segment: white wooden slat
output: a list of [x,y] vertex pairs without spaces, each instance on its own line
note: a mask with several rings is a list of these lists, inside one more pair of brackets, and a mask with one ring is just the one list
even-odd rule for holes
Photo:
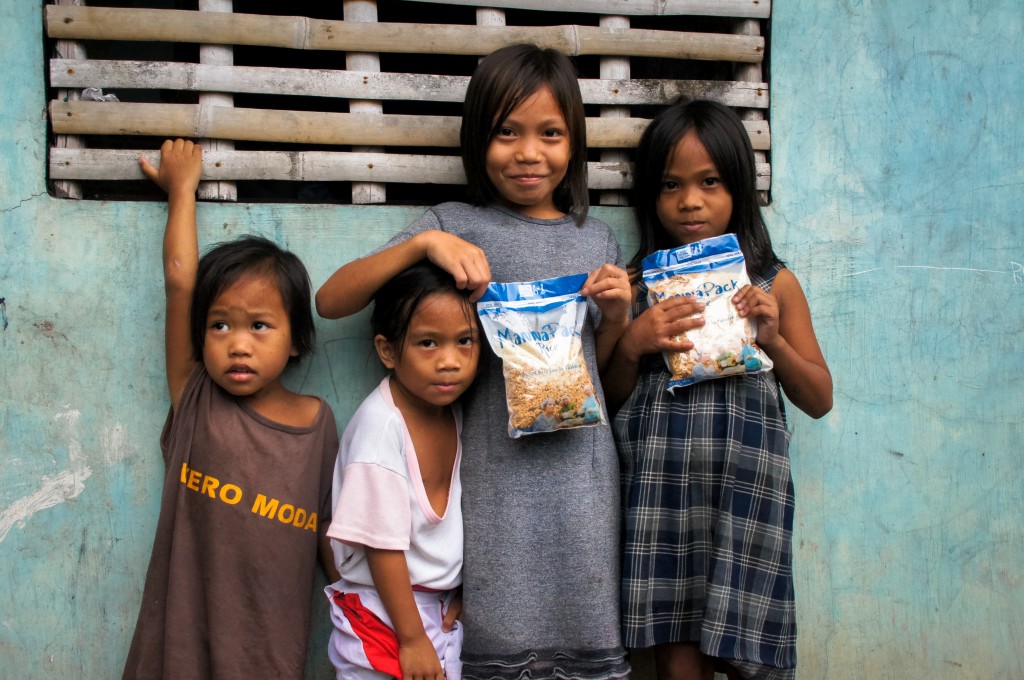
[[[53,38],[160,40],[201,43],[200,54],[231,54],[229,45],[244,44],[346,52],[346,70],[234,67],[229,59],[202,59],[200,64],[161,62],[100,62],[77,59],[51,59],[51,85],[69,90],[64,101],[51,102],[50,113],[56,138],[96,135],[184,136],[260,142],[352,147],[351,151],[280,152],[216,150],[212,141],[203,140],[207,159],[222,158],[203,182],[245,180],[269,159],[268,178],[352,182],[354,188],[367,183],[463,183],[459,157],[382,153],[387,146],[458,148],[458,117],[382,115],[380,102],[387,100],[462,102],[469,76],[381,73],[376,52],[484,55],[505,44],[526,40],[574,55],[600,55],[601,79],[579,81],[586,104],[600,106],[602,118],[587,119],[588,146],[601,150],[601,162],[589,164],[590,187],[608,194],[628,188],[632,170],[624,149],[634,146],[648,120],[629,118],[629,105],[662,105],[680,97],[713,99],[739,109],[757,155],[758,190],[768,190],[771,171],[764,152],[770,148],[770,131],[763,112],[769,105],[768,84],[761,82],[765,40],[760,34],[760,14],[735,9],[740,5],[770,14],[770,1],[744,0],[545,0],[436,0],[441,4],[476,5],[478,25],[377,24],[375,0],[345,0],[345,21],[238,14],[219,17],[192,11],[46,6],[46,28]],[[736,81],[630,80],[628,64],[628,56],[732,61]],[[201,93],[201,105],[119,104],[74,101],[75,91],[85,87],[117,89],[176,89]],[[731,35],[630,29],[628,16],[677,14],[743,17]],[[235,92],[349,99],[350,113],[228,108]],[[125,152],[97,149],[54,149],[51,170],[55,184],[81,179],[107,180],[106,170],[85,160]],[[601,26],[505,26],[504,9],[557,10],[615,15],[601,18]],[[115,161],[132,178],[141,178],[135,162],[137,151]],[[200,10],[226,6],[229,13],[232,0],[200,0]],[[84,168],[99,176],[73,177]],[[83,0],[54,0],[78,5]],[[373,17],[359,15],[370,7]]]
[[[343,12],[345,20],[350,22],[377,23],[377,9],[376,2],[372,0],[343,0]],[[386,202],[386,186],[380,183],[355,183],[352,187],[352,204],[382,204]],[[347,52],[345,60],[346,70],[375,73],[380,71],[380,58],[378,54],[359,52]],[[355,114],[383,114],[383,107],[380,101],[366,100],[355,100],[349,102],[349,112]],[[382,153],[383,149],[376,147],[354,147],[353,152]]]
[[207,137],[251,141],[309,144],[344,145],[458,147],[459,118],[444,116],[382,115],[213,107],[183,104],[69,102],[52,101],[50,105],[51,124],[55,132],[74,134],[203,138]]
[[[203,180],[266,180],[283,181],[361,181],[427,184],[465,184],[465,177],[460,157],[398,154],[377,154],[346,152],[321,152],[235,151],[204,152]],[[102,181],[144,180],[136,160],[142,155],[155,164],[159,159],[159,152],[151,150],[67,149],[52,149],[49,168],[51,178]],[[624,190],[632,183],[632,164],[588,163],[589,187],[596,190]],[[766,164],[757,164],[758,189],[768,189],[771,168]]]
[[495,9],[491,6],[476,9],[476,24],[482,26],[506,26],[504,10],[499,9]]
[[[600,78],[606,80],[628,81],[630,76],[630,62],[628,58],[620,57],[602,57],[599,64]],[[616,191],[605,191],[600,194],[598,202],[602,205],[629,205],[628,197],[625,193]],[[599,20],[599,26],[616,29],[627,29],[631,26],[629,18],[624,16],[602,16]],[[602,163],[620,164],[628,162],[628,154],[623,150],[602,150],[600,157]],[[625,106],[602,106],[599,115],[603,118],[628,118],[630,114],[629,108]]]
[[624,15],[634,16],[691,15],[766,18],[771,14],[771,0],[559,0],[555,1],[549,0],[416,0],[438,4],[480,6],[508,9]]
[[[427,147],[459,147],[460,118],[447,116],[383,115],[211,107],[182,104],[77,102],[51,101],[49,109],[52,128],[57,134],[68,134],[211,138],[304,144]],[[590,148],[633,148],[649,120],[638,118],[587,118],[587,143]],[[754,148],[761,150],[771,148],[767,121],[745,121]]]
[[[55,44],[56,55],[76,60],[85,60],[87,55],[84,47],[80,42],[68,40],[57,40]],[[53,183],[53,190],[55,195],[60,198],[81,199],[83,195],[79,184],[71,181],[58,181]],[[54,142],[55,148],[84,148],[84,141],[78,137],[67,135],[56,135]],[[80,92],[73,90],[58,90],[58,99],[65,99],[69,101],[78,101]],[[57,0],[57,4],[71,4],[82,5],[84,0]]]
[[[237,201],[237,186],[232,182],[214,182],[208,181],[199,183],[197,194],[200,199],[210,200]],[[200,45],[199,54],[199,63],[221,66],[232,66],[234,62],[233,46],[219,45]],[[200,93],[199,102],[201,106],[234,106],[233,95],[222,92],[215,91]],[[198,10],[205,12],[231,13],[233,9],[233,0],[198,0]],[[203,139],[199,140],[205,148],[212,150],[234,150],[234,142],[227,140]]]
[[[50,78],[52,86],[72,88],[97,87],[109,89],[155,89],[264,94],[374,100],[395,100],[449,102],[463,102],[469,77],[423,74],[358,72],[335,70],[233,66],[213,66],[195,63],[53,59],[50,63]],[[621,106],[640,105],[661,105],[681,97],[713,99],[729,106],[749,108],[768,108],[768,83],[755,82],[695,80],[615,79],[581,79],[579,83],[584,102],[588,104]]]
[[[736,64],[734,68],[734,77],[746,79],[747,78],[759,80],[763,79],[763,71],[762,64]],[[748,35],[760,35],[760,21],[753,19],[737,21],[734,29],[737,34]],[[748,108],[738,111],[741,119],[749,121],[765,121],[764,111],[758,109]],[[755,163],[767,163],[767,153],[763,150],[755,150]],[[767,192],[769,187],[760,191],[759,201],[766,205],[768,201]]]
[[589,26],[488,26],[437,24],[361,23],[310,19],[306,17],[273,17],[237,13],[224,17],[191,11],[93,7],[61,7],[49,5],[45,8],[47,33],[51,38],[138,41],[158,41],[267,46],[311,50],[335,50],[389,53],[484,55],[510,43],[527,42],[560,50],[569,55],[634,56],[742,62],[759,62],[763,60],[765,41],[759,36],[636,29],[623,30]]
[[159,89],[325,97],[368,100],[462,101],[469,77],[395,73],[379,73],[339,70],[241,66],[221,67],[190,63],[167,62],[82,60],[55,60],[50,63],[51,84],[63,87],[96,87],[131,89]]
[[[204,150],[203,179],[297,181],[370,181],[435,184],[461,184],[466,181],[459,156],[439,156],[372,153],[311,151],[301,152],[266,151],[208,151]],[[159,161],[159,152],[148,150],[81,149],[82,153],[56,151],[50,155],[51,177],[99,180],[139,180],[145,178],[137,166],[137,159],[142,156],[155,163]]]
[[602,80],[579,80],[585,104],[594,104],[624,106],[641,105],[662,105],[676,100],[682,97],[711,99],[733,107],[768,108],[768,83],[754,82],[700,80],[662,80],[650,79]]

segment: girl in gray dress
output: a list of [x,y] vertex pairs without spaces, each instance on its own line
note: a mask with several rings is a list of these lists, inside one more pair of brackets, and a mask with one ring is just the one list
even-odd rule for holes
[[[507,433],[507,410],[500,362],[493,360],[481,370],[476,388],[464,401],[463,511],[465,524],[463,677],[468,679],[575,678],[598,680],[626,677],[629,672],[620,638],[618,595],[619,523],[618,465],[610,428],[603,426],[553,431],[512,440]],[[585,358],[600,394],[600,376],[628,319],[629,286],[616,239],[606,225],[587,216],[585,117],[575,71],[567,56],[531,45],[514,45],[494,52],[480,63],[471,80],[464,107],[460,140],[471,202],[437,205],[373,254],[342,266],[317,292],[317,312],[328,318],[344,317],[365,308],[375,291],[396,273],[425,258],[450,272],[475,301],[491,282],[529,281],[589,272],[581,292],[589,297],[589,313],[582,337]]]

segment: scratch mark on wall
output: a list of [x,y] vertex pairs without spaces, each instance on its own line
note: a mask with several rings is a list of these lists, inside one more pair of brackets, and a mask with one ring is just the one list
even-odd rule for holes
[[908,269],[924,269],[950,271],[966,271],[984,273],[1006,274],[1007,272],[996,270],[982,269],[959,267],[947,267],[924,265],[896,265],[895,268]]
[[125,429],[122,424],[118,423],[112,427],[105,427],[101,435],[102,441],[104,459],[106,463],[112,465],[121,461],[127,458],[130,452],[127,446],[127,442]]
[[6,297],[0,297],[0,330],[6,331],[9,325],[9,321],[6,312]]
[[84,482],[92,474],[91,470],[85,463],[78,435],[78,423],[81,413],[75,409],[56,414],[55,419],[64,437],[69,456],[69,468],[52,477],[44,476],[38,489],[33,493],[11,503],[0,515],[0,542],[4,541],[13,526],[24,527],[26,520],[36,513],[74,498],[84,492]]
[[[933,265],[894,265],[894,269],[922,269],[942,271],[957,271],[1011,275],[1014,283],[1020,283],[1024,282],[1024,272],[1021,264],[1010,261],[1010,271],[962,267],[935,266]],[[844,277],[852,277],[884,270],[884,267],[873,268],[845,274]]]

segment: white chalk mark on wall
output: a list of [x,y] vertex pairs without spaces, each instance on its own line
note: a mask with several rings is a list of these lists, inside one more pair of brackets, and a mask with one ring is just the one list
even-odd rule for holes
[[857,272],[851,273],[844,276],[848,277],[857,276],[877,271],[878,271],[882,268],[874,268],[870,269],[864,270]]
[[895,268],[908,269],[925,269],[951,271],[966,271],[982,273],[989,273],[1004,274],[1008,272],[997,270],[982,269],[959,267],[947,267],[923,265],[896,265]]
[[[1014,283],[1020,283],[1024,282],[1024,272],[1020,263],[1011,261],[1009,271],[973,268],[961,267],[953,267],[926,265],[895,265],[894,268],[899,269],[923,269],[943,271],[959,271],[980,273],[1005,274],[1011,275]],[[858,276],[886,269],[883,266],[873,268],[847,274],[843,277],[849,277]]]
[[91,474],[91,470],[85,463],[78,435],[78,423],[81,413],[75,409],[56,414],[55,419],[67,446],[69,461],[69,467],[53,477],[44,476],[41,485],[37,491],[12,503],[0,515],[0,542],[4,541],[11,529],[15,526],[23,527],[26,520],[36,513],[64,502],[81,494],[84,489],[84,482]]
[[121,461],[127,458],[129,453],[125,429],[122,424],[118,423],[111,427],[104,427],[102,434],[102,441],[104,460],[108,465],[112,465]]

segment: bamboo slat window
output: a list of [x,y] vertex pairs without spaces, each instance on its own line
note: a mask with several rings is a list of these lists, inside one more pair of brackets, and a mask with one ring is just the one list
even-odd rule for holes
[[201,138],[206,148],[201,196],[216,200],[420,204],[461,198],[464,181],[458,146],[459,114],[469,76],[481,56],[516,41],[560,49],[575,59],[587,113],[590,186],[597,202],[621,206],[632,178],[631,152],[648,121],[662,106],[680,97],[716,99],[739,111],[758,155],[758,186],[766,198],[771,179],[765,32],[770,11],[770,0],[436,0],[357,0],[273,2],[266,0],[173,0],[141,2],[110,0],[102,8],[83,0],[57,0],[45,8],[45,32],[53,47],[49,65],[51,145],[48,172],[56,196],[94,198],[134,198],[158,196],[136,167],[140,154],[155,160],[163,138]]

